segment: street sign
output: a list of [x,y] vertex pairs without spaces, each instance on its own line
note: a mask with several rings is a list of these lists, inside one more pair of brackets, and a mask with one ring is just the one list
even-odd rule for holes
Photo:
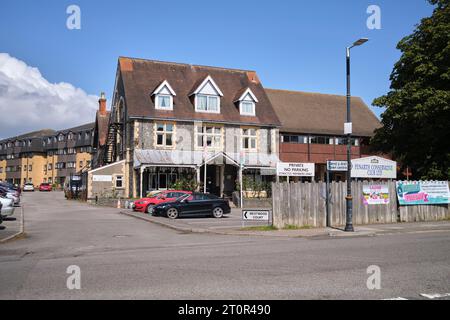
[[348,171],[348,163],[345,161],[327,161],[327,169],[328,171],[339,172],[344,172]]
[[246,221],[264,221],[268,222],[270,219],[270,210],[262,210],[256,209],[254,210],[242,210],[242,219]]

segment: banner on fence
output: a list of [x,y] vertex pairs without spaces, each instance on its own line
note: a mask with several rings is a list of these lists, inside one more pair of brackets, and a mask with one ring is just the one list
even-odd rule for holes
[[387,184],[378,184],[374,185],[363,185],[363,200],[365,205],[374,205],[389,204],[389,188]]
[[314,177],[315,175],[315,164],[313,163],[288,163],[278,162],[277,165],[277,175],[279,176],[288,177],[286,176],[293,177]]
[[397,173],[397,162],[375,156],[371,157],[356,159],[352,160],[352,165],[351,176],[354,178],[377,178],[392,179],[396,179]]
[[396,186],[398,200],[400,205],[423,205],[446,204],[450,204],[450,197],[449,186],[447,181],[397,181]]

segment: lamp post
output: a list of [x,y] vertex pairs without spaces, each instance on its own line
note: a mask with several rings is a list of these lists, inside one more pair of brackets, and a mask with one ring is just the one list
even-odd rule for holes
[[351,164],[352,131],[351,108],[351,102],[350,79],[350,51],[353,47],[360,46],[369,40],[366,38],[362,38],[354,42],[352,46],[346,48],[346,65],[347,87],[347,117],[344,132],[347,136],[347,185],[346,208],[346,221],[345,232],[354,232],[353,223],[353,218],[352,205],[353,207],[351,172],[352,165]]

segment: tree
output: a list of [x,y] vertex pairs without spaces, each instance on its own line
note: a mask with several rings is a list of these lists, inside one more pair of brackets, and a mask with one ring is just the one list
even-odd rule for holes
[[373,105],[380,107],[385,107],[386,111],[382,115],[382,127],[376,131],[371,143],[379,151],[392,154],[402,166],[412,168],[414,179],[449,179],[450,175],[449,163],[450,159],[450,0],[427,0],[435,6],[432,16],[423,19],[412,34],[404,38],[398,43],[397,47],[402,53],[400,60],[396,63],[390,77],[391,83],[391,90],[385,95],[374,100]]

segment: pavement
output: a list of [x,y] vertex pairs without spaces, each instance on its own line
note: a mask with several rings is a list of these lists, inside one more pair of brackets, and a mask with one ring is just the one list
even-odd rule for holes
[[314,228],[291,230],[270,230],[266,231],[252,230],[253,227],[265,226],[269,223],[249,221],[242,222],[240,209],[232,209],[231,214],[221,219],[216,219],[208,217],[202,218],[181,218],[173,220],[166,217],[152,216],[148,214],[137,212],[127,209],[123,209],[120,213],[162,226],[182,232],[207,233],[225,235],[250,236],[280,237],[295,238],[351,237],[372,236],[403,233],[450,231],[450,221],[441,221],[412,223],[382,224],[362,226],[354,226],[355,231],[351,233],[344,231],[342,227],[330,228]]
[[[276,237],[184,232],[140,220],[120,213],[119,209],[97,207],[74,201],[66,201],[61,192],[24,194],[26,237],[0,244],[0,299],[183,299],[279,299],[394,299],[443,300],[450,299],[450,231],[437,224],[426,229],[387,233],[377,236],[345,237]],[[372,265],[379,266],[380,287],[374,291],[367,288]],[[80,271],[80,289],[70,289],[71,271],[76,266]]]

